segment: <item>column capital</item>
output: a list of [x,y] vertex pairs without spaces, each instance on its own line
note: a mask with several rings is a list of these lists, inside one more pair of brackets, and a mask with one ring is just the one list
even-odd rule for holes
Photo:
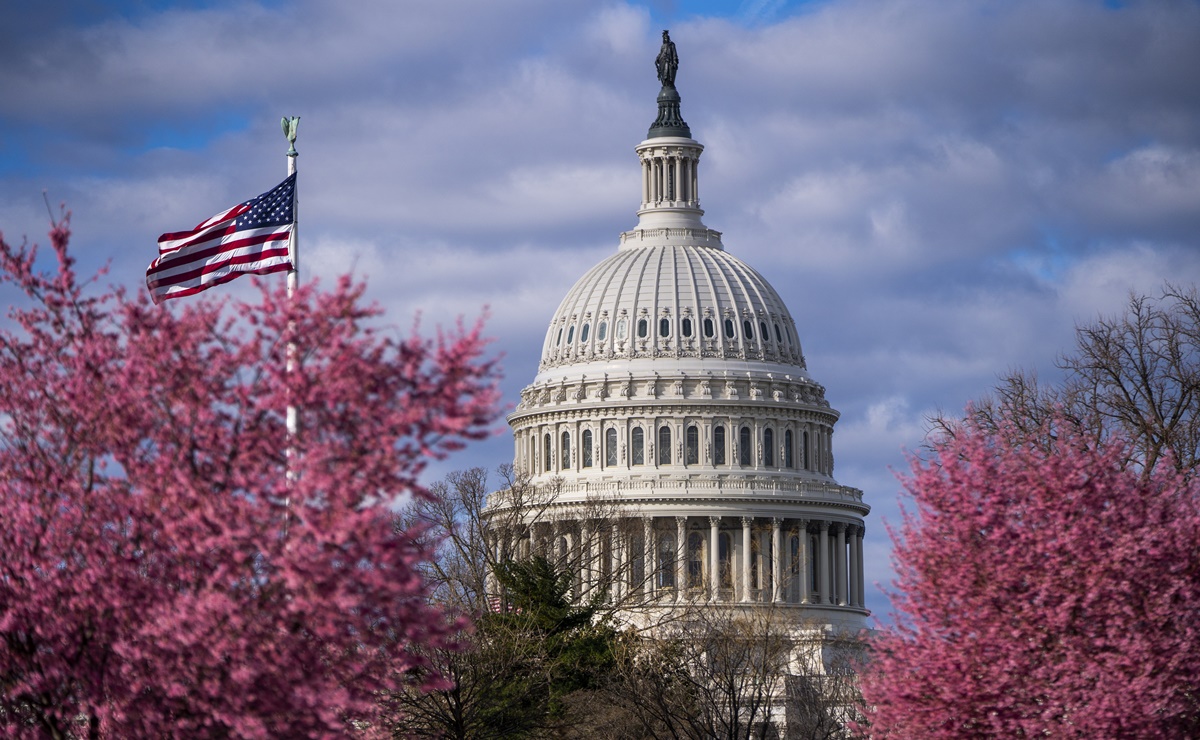
[[748,516],[743,516],[740,518],[743,527],[746,528],[751,526],[754,520],[754,517]]
[[709,519],[710,527],[714,528],[719,527],[722,517],[718,516],[709,516],[708,519]]
[[819,531],[828,531],[830,527],[830,522],[827,520],[820,520],[817,522]]

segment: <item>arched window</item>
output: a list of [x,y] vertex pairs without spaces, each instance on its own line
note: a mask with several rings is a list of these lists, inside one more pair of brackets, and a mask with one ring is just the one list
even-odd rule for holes
[[580,339],[581,343],[585,343],[588,341],[590,326],[590,324],[586,323],[582,326],[580,335]]
[[659,465],[667,465],[671,464],[671,430],[669,426],[664,425],[659,428],[658,433],[658,453],[657,457]]
[[659,331],[660,337],[665,337],[669,336],[670,332],[670,321],[666,318],[661,318],[659,324]]
[[732,547],[731,534],[723,532],[718,535],[718,549],[719,571],[720,586],[723,588],[732,588],[733,584],[732,559]]
[[687,427],[685,443],[685,464],[690,465],[694,465],[698,464],[699,456],[698,428],[694,425]]
[[742,426],[739,432],[739,464],[743,466],[750,466],[752,458],[752,445],[750,428],[747,426]]
[[548,473],[551,469],[552,446],[551,435],[548,433],[544,435],[544,451],[543,449],[544,470]]
[[688,536],[687,545],[687,587],[692,588],[701,588],[704,584],[704,553],[705,537],[699,532],[693,532]]
[[790,469],[794,467],[794,436],[792,430],[787,429],[784,435],[784,467]]
[[724,332],[725,338],[731,339],[735,337],[734,324],[732,320],[728,318],[724,320]]
[[570,446],[570,437],[568,432],[562,432],[560,449],[561,455],[561,465],[560,469],[565,471],[571,469]]
[[608,428],[605,433],[605,447],[606,465],[613,466],[617,465],[618,460],[617,443],[617,432],[615,428]]
[[640,465],[644,464],[644,430],[640,427],[636,427],[632,430],[631,437],[632,456],[631,465]]
[[748,320],[744,320],[743,324],[744,336],[747,341],[752,341],[754,337],[752,323]]
[[603,341],[606,339],[607,331],[607,321],[603,321],[598,325],[597,336],[598,341]]
[[726,431],[724,425],[716,425],[713,430],[713,459],[714,465],[726,465]]
[[645,338],[648,333],[648,323],[646,319],[639,319],[637,325],[637,334],[638,338]]
[[657,575],[659,588],[675,588],[675,566],[676,550],[674,536],[669,533],[661,533],[658,540],[657,557]]
[[810,442],[809,438],[809,434],[806,430],[802,436],[802,457],[803,469],[810,470],[810,459],[809,446]]
[[681,322],[681,329],[683,336],[688,337],[692,337],[692,322],[690,318],[684,318]]
[[775,463],[774,460],[774,445],[773,430],[769,428],[763,430],[763,464],[767,467],[773,467]]
[[570,345],[573,341],[574,334],[575,330],[575,326],[571,325],[568,330],[567,337],[567,344]]
[[589,468],[593,466],[593,435],[591,430],[585,430],[582,434],[582,446],[581,450],[582,458],[582,467]]
[[625,319],[621,319],[617,322],[616,329],[616,335],[617,339],[625,339],[627,330],[627,323]]
[[715,331],[714,323],[711,318],[704,318],[703,325],[704,336],[707,338],[713,338]]

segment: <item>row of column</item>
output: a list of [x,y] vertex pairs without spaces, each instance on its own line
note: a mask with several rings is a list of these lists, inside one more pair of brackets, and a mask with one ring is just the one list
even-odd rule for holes
[[642,160],[643,180],[643,207],[647,207],[665,202],[682,202],[692,207],[698,207],[698,193],[697,160],[687,156],[650,156]]
[[[680,421],[673,419],[626,419],[621,421],[596,424],[589,449],[584,449],[583,432],[591,430],[592,422],[574,421],[526,427],[514,436],[516,447],[515,459],[524,464],[524,469],[535,474],[598,471],[609,469],[632,470],[642,466],[655,469],[663,465],[682,467],[702,466],[707,468],[805,470],[831,474],[831,427],[811,422],[769,424],[760,419],[730,420],[724,423],[711,418]],[[672,447],[666,464],[658,448],[659,428],[666,424],[671,430]],[[687,431],[691,427],[697,427],[697,462],[689,463]],[[773,433],[772,465],[765,465],[764,431],[769,428]],[[750,429],[749,464],[742,464],[742,427]],[[642,428],[640,463],[633,435],[633,428]],[[724,426],[724,440],[715,440],[714,428]],[[616,449],[610,449],[609,430],[616,430]],[[793,431],[791,456],[786,444],[788,430]],[[567,456],[563,455],[564,441],[567,446]]]
[[[646,517],[607,523],[590,520],[538,523],[519,532],[492,535],[493,557],[524,557],[536,552],[576,571],[576,595],[581,599],[589,598],[596,588],[606,588],[615,601],[663,602],[699,599],[718,602],[833,605],[863,608],[865,601],[862,542],[865,530],[861,523],[821,520],[715,517]],[[731,519],[741,526],[728,526]]]

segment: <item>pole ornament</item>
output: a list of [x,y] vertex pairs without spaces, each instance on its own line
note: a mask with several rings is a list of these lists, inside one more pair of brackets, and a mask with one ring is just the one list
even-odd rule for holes
[[287,156],[292,157],[298,156],[298,152],[295,148],[295,143],[297,136],[298,123],[300,119],[299,115],[294,117],[283,117],[281,121],[282,130],[290,145]]

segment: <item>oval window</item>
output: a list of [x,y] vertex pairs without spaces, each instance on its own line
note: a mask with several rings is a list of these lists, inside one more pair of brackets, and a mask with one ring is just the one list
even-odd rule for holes
[[585,323],[581,330],[580,339],[581,343],[586,343],[588,340],[590,325]]
[[606,339],[607,329],[607,321],[603,321],[598,325],[597,337],[598,341],[603,341]]
[[769,341],[769,335],[767,326],[765,322],[760,321],[760,336],[764,342]]
[[670,330],[670,324],[668,319],[664,318],[660,320],[659,333],[661,337],[665,337],[669,336]]
[[779,343],[783,344],[783,338],[778,323],[774,324],[775,335]]
[[618,321],[616,328],[616,335],[618,339],[626,339],[627,325],[625,318]]
[[645,338],[648,333],[648,323],[646,319],[639,319],[637,326],[637,336],[640,338]]
[[573,341],[573,339],[575,328],[573,324],[568,330],[566,343],[571,344]]
[[714,331],[715,329],[714,324],[711,318],[705,318],[703,324],[704,330],[704,334],[706,338],[712,338],[714,335]]
[[734,325],[731,319],[725,319],[724,324],[725,337],[730,339],[734,338],[735,334]]
[[743,325],[745,339],[749,341],[753,339],[753,330],[751,322],[748,320],[744,320]]
[[690,318],[684,318],[681,323],[681,329],[683,336],[688,337],[692,337],[692,323]]
[[558,332],[556,342],[556,346],[560,346],[562,342],[563,329],[561,327]]

